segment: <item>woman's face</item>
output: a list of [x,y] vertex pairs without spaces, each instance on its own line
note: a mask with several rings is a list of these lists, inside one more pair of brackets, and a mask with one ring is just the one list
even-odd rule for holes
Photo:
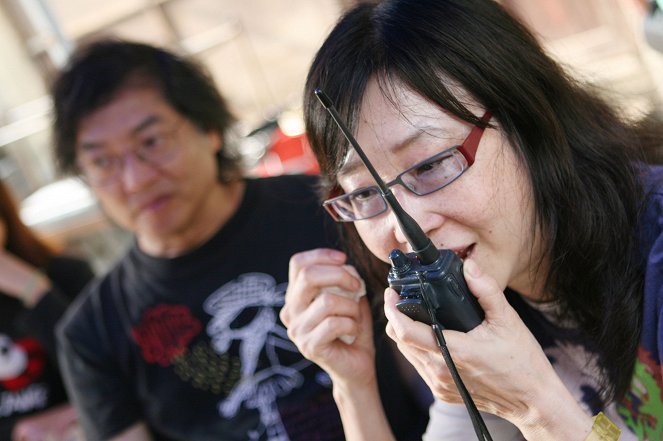
[[[539,299],[543,294],[534,282],[533,273],[540,255],[538,240],[532,237],[533,205],[530,188],[524,169],[519,164],[511,147],[505,140],[498,127],[485,130],[477,151],[474,164],[462,175],[448,186],[425,196],[417,196],[397,184],[391,189],[402,206],[417,222],[438,248],[451,249],[465,259],[472,259],[486,272],[495,278],[503,289],[508,286],[533,299]],[[356,138],[385,182],[391,181],[402,171],[431,156],[463,141],[473,127],[444,112],[420,96],[401,86],[394,86],[394,98],[398,108],[380,92],[376,81],[372,80],[366,90],[357,127]],[[412,251],[397,223],[392,211],[388,211],[373,218],[354,222],[358,233],[371,252],[385,262],[392,248]],[[338,175],[338,182],[346,193],[375,183],[355,152],[351,149]],[[477,106],[469,106],[479,118],[485,111]]]

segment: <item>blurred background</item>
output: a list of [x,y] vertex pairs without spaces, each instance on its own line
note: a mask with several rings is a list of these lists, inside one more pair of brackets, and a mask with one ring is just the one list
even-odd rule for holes
[[[241,145],[251,175],[262,176],[290,173],[317,173],[317,167],[306,142],[300,115],[301,92],[308,66],[317,49],[342,12],[356,2],[346,0],[0,0],[0,174],[21,203],[23,220],[51,242],[90,259],[97,271],[103,271],[123,252],[130,239],[106,219],[85,185],[76,179],[57,176],[52,159],[50,133],[51,104],[48,95],[50,82],[75,46],[84,41],[110,35],[166,46],[197,59],[206,65],[240,120]],[[549,51],[579,77],[591,82],[622,103],[624,112],[632,118],[662,110],[663,100],[663,54],[648,46],[643,29],[650,2],[642,0],[502,0],[503,4],[521,17],[540,38]]]

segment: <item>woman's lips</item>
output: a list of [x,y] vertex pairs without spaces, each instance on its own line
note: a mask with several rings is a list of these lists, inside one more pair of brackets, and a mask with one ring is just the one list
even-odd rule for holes
[[452,249],[453,252],[463,261],[470,256],[474,248],[475,244],[471,244],[470,246],[460,249]]

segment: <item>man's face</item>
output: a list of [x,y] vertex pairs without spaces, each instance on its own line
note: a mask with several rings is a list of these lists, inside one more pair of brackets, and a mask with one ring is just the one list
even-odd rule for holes
[[[184,251],[200,242],[201,234],[208,234],[210,218],[204,214],[213,213],[213,204],[219,188],[215,155],[221,147],[220,137],[215,133],[201,131],[174,109],[154,87],[131,87],[121,91],[108,103],[82,119],[78,129],[76,147],[77,161],[84,174],[95,167],[99,170],[109,167],[114,171],[101,184],[89,179],[90,184],[104,210],[112,220],[136,235],[140,247],[150,254],[163,255],[166,248],[178,252]],[[168,155],[151,157],[150,149],[157,149],[166,142]]]

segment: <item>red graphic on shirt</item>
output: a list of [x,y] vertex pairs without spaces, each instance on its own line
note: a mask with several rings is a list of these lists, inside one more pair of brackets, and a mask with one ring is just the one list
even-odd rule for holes
[[2,341],[2,349],[3,375],[0,376],[0,382],[5,389],[11,391],[20,390],[33,383],[41,376],[44,371],[46,360],[46,355],[44,350],[40,343],[35,339],[29,338],[20,339],[12,342],[7,338]]
[[190,342],[202,330],[202,325],[191,313],[188,307],[181,305],[158,305],[145,311],[140,324],[132,328],[132,334],[137,343],[141,348],[144,359],[150,363],[157,363],[164,367],[170,366],[173,359],[185,353]]

